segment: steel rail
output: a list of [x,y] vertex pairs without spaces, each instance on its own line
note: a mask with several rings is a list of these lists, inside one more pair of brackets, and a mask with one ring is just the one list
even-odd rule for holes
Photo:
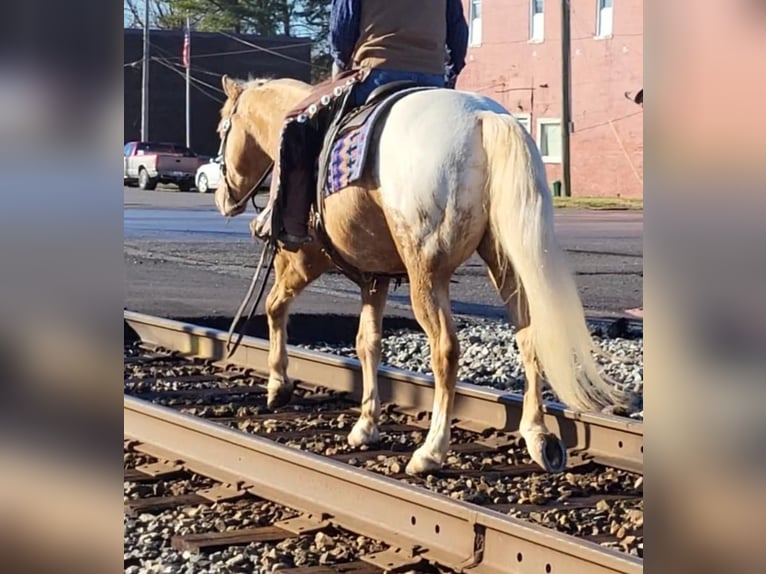
[[[643,423],[621,417],[575,412],[560,404],[548,402],[543,406],[545,421],[551,431],[561,437],[574,459],[581,456],[589,460],[637,473],[643,473]],[[226,333],[218,330],[128,311],[124,311],[124,320],[144,342],[178,351],[182,353],[205,359],[222,360],[226,357]],[[522,396],[462,382],[457,385],[454,416],[466,426],[479,430],[492,428],[513,433],[519,428],[523,404]],[[352,399],[361,400],[362,387],[360,362],[353,359],[288,346],[290,377],[348,394]],[[433,402],[433,377],[383,366],[379,369],[378,382],[382,402],[391,402],[408,411],[430,412]],[[268,375],[269,341],[245,336],[229,362]]]
[[399,555],[425,559],[462,571],[491,574],[531,572],[610,574],[643,572],[643,560],[610,549],[463,502],[450,499],[387,477],[380,476],[317,455],[281,445],[129,396],[124,396],[124,436],[132,441],[135,449],[175,463],[258,496],[309,514],[329,523],[384,542],[402,551]]

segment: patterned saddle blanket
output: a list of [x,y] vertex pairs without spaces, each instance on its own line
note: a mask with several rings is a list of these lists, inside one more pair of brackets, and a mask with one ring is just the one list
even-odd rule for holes
[[[279,147],[279,161],[275,162],[267,209],[260,215],[257,227],[262,230],[258,235],[279,227],[280,203],[277,199],[285,185],[283,167],[288,146],[292,146],[296,154],[305,153],[301,148],[303,126],[310,126],[325,133],[318,161],[316,208],[321,211],[322,199],[360,179],[367,163],[369,144],[373,137],[375,127],[397,100],[412,92],[434,88],[421,86],[385,92],[373,102],[349,111],[348,98],[354,85],[366,79],[369,70],[364,69],[345,73],[335,80],[328,80],[314,87],[310,95],[287,114],[280,136]],[[263,220],[267,216],[270,220],[270,225],[265,226]]]
[[385,116],[395,102],[411,93],[432,88],[424,87],[412,87],[391,93],[368,108],[362,107],[352,112],[336,129],[328,132],[325,142],[326,149],[322,155],[326,160],[326,167],[320,159],[319,169],[320,185],[323,185],[323,194],[328,196],[352,184],[363,176],[369,155],[370,142],[374,140],[373,135],[378,122]]
[[[349,96],[354,85],[366,79],[368,71],[363,69],[348,73],[314,87],[310,95],[286,116],[282,129],[274,168],[268,206],[251,225],[254,235],[275,241],[271,231],[280,229],[283,206],[279,199],[286,183],[284,166],[290,169],[288,158],[304,152],[305,136],[316,130],[323,135],[317,164],[313,227],[324,250],[341,272],[361,286],[368,284],[372,276],[348,264],[336,251],[323,226],[323,201],[326,196],[336,192],[361,178],[369,159],[370,142],[374,140],[375,128],[397,100],[415,91],[435,89],[427,86],[407,87],[398,82],[379,87],[371,95],[364,106],[351,110]],[[395,279],[399,281],[407,277],[396,275]]]

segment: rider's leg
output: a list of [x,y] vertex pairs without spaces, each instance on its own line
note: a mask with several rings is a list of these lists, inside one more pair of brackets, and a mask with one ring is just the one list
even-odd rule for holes
[[294,241],[308,236],[308,219],[311,203],[311,181],[310,168],[305,165],[296,165],[287,174],[287,185],[289,196],[283,204],[283,225],[284,233],[280,235],[280,240],[289,238]]
[[296,142],[288,148],[288,159],[285,172],[286,184],[282,198],[282,230],[277,239],[289,250],[295,250],[303,244],[312,241],[308,232],[308,219],[315,189],[315,178],[314,174],[316,158],[319,152],[317,148],[318,135],[312,127],[306,126],[303,131],[300,143]]

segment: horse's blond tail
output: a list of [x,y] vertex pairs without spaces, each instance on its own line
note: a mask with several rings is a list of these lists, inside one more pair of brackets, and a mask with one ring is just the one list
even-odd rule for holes
[[524,129],[511,116],[485,112],[481,116],[483,146],[488,160],[488,196],[490,224],[501,263],[510,264],[521,284],[527,300],[535,351],[545,377],[561,401],[574,409],[591,410],[624,402],[612,386],[603,379],[591,354],[596,346],[585,323],[584,312],[572,274],[554,237],[552,200],[542,160],[534,142]]

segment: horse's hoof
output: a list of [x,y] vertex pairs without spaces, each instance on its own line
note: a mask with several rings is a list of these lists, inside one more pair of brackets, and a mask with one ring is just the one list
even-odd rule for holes
[[270,409],[276,409],[287,405],[291,400],[294,387],[293,383],[285,381],[277,387],[273,387],[269,384],[268,392],[267,407]]
[[532,459],[541,467],[548,472],[556,473],[564,471],[566,467],[567,457],[566,449],[562,441],[554,434],[531,431],[530,432],[521,434],[524,436],[528,451]]
[[372,420],[365,418],[360,418],[356,423],[347,438],[348,444],[353,447],[358,447],[364,445],[370,445],[379,442],[380,438],[379,430],[376,425]]
[[441,469],[442,465],[441,461],[431,454],[421,448],[414,451],[412,458],[406,467],[405,472],[410,475],[418,475],[425,474],[437,471]]

